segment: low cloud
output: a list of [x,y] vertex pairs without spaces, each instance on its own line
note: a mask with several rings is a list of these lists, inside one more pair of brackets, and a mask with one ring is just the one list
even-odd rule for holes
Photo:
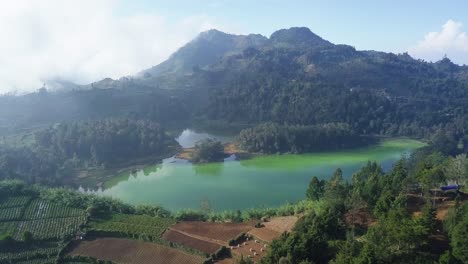
[[157,64],[165,59],[178,48],[202,31],[214,28],[226,29],[211,18],[203,15],[187,17],[171,23],[167,18],[155,13],[142,13],[127,15],[116,15],[117,0],[82,0],[78,1],[58,0],[18,0],[3,3],[0,12],[0,93],[15,91],[23,92],[35,90],[48,80],[59,79],[84,84],[107,77],[115,78],[136,73],[141,70]]
[[454,62],[460,64],[468,64],[468,34],[463,31],[463,24],[453,20],[448,20],[442,27],[441,31],[437,32],[430,32],[426,34],[423,40],[413,47],[409,48],[408,52],[414,57],[430,61],[437,61],[441,59],[446,55],[448,57]]

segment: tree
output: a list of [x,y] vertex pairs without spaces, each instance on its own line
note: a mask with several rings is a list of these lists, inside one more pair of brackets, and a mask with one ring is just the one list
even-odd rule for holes
[[313,200],[318,200],[323,197],[324,193],[325,181],[323,180],[319,180],[315,175],[311,180],[309,184],[309,186],[306,192],[306,195],[308,199]]
[[192,157],[192,161],[196,163],[203,163],[221,161],[223,160],[225,156],[224,152],[224,148],[221,142],[212,140],[210,138],[199,143],[195,146],[195,149]]
[[468,159],[466,154],[461,154],[459,155],[458,155],[454,158],[449,158],[448,164],[445,169],[446,174],[448,179],[450,179],[458,183],[459,184],[464,184],[468,183]]
[[465,212],[465,214],[462,220],[456,225],[451,233],[451,245],[453,249],[453,256],[455,257],[463,263],[468,263],[468,212]]

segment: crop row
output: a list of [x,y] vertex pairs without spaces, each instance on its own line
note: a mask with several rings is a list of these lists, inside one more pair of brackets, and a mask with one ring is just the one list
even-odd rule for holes
[[0,208],[17,207],[22,207],[26,205],[31,199],[31,197],[29,196],[11,196],[13,197],[8,197],[4,199],[0,200]]
[[2,235],[9,234],[11,235],[15,233],[16,228],[19,222],[17,221],[11,221],[7,222],[0,222],[0,236]]
[[161,237],[162,233],[168,228],[176,222],[172,219],[168,218],[163,218],[147,216],[139,215],[129,215],[117,214],[112,216],[112,218],[108,220],[100,220],[91,222],[90,227],[95,230],[110,232],[117,232],[129,234],[144,234],[149,235],[155,237]]
[[23,209],[23,207],[9,207],[5,208],[1,208],[0,211],[0,221],[5,221],[20,220]]
[[[11,262],[11,263],[20,264],[54,264],[56,263],[56,259],[55,257],[53,258],[37,258],[35,259]],[[6,263],[8,263],[7,261]]]
[[81,224],[83,224],[86,220],[86,216],[78,216],[80,217],[57,218],[53,219],[31,220],[23,221],[19,222],[16,230],[15,237],[16,239],[20,239],[22,235],[26,230],[32,233],[35,239],[54,239],[63,237],[63,236],[72,234],[78,230]]
[[51,218],[74,217],[85,216],[85,211],[83,210],[69,207],[65,207],[54,203],[39,199],[36,199],[30,203],[26,210],[23,218],[25,220],[46,219]]
[[58,247],[50,247],[48,248],[40,248],[28,250],[24,250],[17,252],[1,252],[0,255],[0,263],[7,262],[5,261],[12,260],[29,260],[36,259],[42,257],[42,258],[47,257],[45,258],[53,257],[57,256],[60,250]]

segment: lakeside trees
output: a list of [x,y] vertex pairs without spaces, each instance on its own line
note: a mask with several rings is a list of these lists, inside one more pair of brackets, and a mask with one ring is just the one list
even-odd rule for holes
[[61,185],[66,178],[72,176],[74,170],[98,167],[107,167],[144,157],[161,155],[174,152],[177,147],[175,140],[168,136],[163,128],[157,123],[146,120],[111,119],[80,122],[63,123],[55,125],[49,128],[40,130],[34,133],[34,140],[29,144],[20,147],[0,146],[0,179],[20,179],[30,183],[39,183],[52,186]]
[[258,125],[252,128],[245,129],[240,132],[237,140],[241,148],[251,152],[272,153],[282,153],[286,152],[295,153],[300,153],[316,151],[339,149],[358,146],[364,144],[365,140],[351,130],[348,125],[340,123],[334,123],[310,126],[295,126],[281,125],[269,122]]
[[224,149],[224,148],[221,142],[209,139],[203,141],[196,144],[194,152],[191,160],[196,163],[200,163],[217,162],[221,161],[225,158]]

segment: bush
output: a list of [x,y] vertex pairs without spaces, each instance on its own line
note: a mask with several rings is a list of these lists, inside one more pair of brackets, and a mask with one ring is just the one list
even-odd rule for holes
[[199,163],[215,162],[219,161],[223,161],[223,160],[225,156],[224,152],[224,148],[221,142],[208,139],[208,140],[203,141],[195,146],[195,150],[192,158],[192,162]]

